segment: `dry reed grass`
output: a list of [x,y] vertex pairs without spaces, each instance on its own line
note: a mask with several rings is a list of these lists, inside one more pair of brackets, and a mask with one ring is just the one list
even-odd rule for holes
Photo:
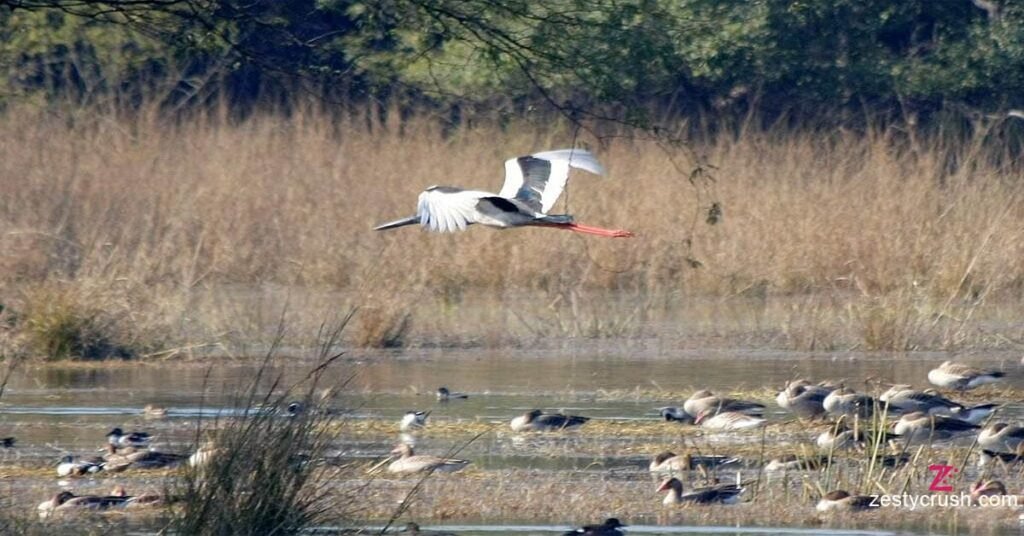
[[90,295],[88,312],[124,308],[113,316],[159,340],[179,345],[259,339],[288,303],[288,324],[301,333],[332,312],[357,304],[362,312],[347,337],[360,346],[506,344],[549,338],[673,336],[684,319],[698,318],[692,331],[726,337],[763,330],[770,345],[804,349],[862,348],[887,350],[1019,345],[1024,338],[1019,323],[1004,323],[999,303],[1019,304],[1024,294],[1024,205],[1013,143],[981,134],[954,142],[891,128],[862,132],[747,128],[694,140],[692,146],[715,166],[712,177],[686,175],[697,163],[688,154],[639,141],[616,141],[597,150],[611,174],[605,179],[579,174],[556,209],[574,213],[581,222],[635,230],[638,239],[609,241],[536,228],[502,232],[474,228],[457,236],[430,235],[411,229],[376,234],[369,229],[376,223],[413,212],[418,191],[434,183],[494,190],[500,185],[504,157],[573,144],[572,130],[560,127],[474,127],[447,133],[427,118],[381,124],[363,116],[341,117],[310,107],[285,115],[267,113],[236,123],[215,114],[172,123],[146,111],[131,116],[85,108],[63,112],[11,106],[0,123],[0,301],[18,313],[38,307],[27,288],[63,289],[70,297]]
[[[328,410],[333,390],[324,386],[323,373],[342,355],[336,352],[340,334],[351,319],[350,314],[334,325],[318,332],[316,364],[300,384],[285,386],[281,376],[274,377],[269,364],[277,349],[276,345],[269,350],[261,366],[238,397],[236,408],[241,411],[242,418],[216,419],[212,424],[196,421],[196,440],[208,435],[209,442],[199,448],[207,455],[198,463],[188,465],[179,480],[170,480],[171,496],[180,498],[168,506],[170,521],[167,528],[172,533],[203,535],[242,534],[297,534],[319,525],[330,524],[344,518],[351,510],[354,497],[327,499],[327,490],[334,473],[323,466],[323,460],[334,438],[328,425],[333,419]],[[261,395],[267,381],[271,382],[270,390]],[[344,388],[344,384],[330,387]]]

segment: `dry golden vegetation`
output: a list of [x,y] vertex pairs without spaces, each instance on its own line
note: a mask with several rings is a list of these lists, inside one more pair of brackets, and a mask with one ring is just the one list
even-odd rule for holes
[[[282,322],[302,334],[351,305],[361,308],[347,337],[361,346],[522,344],[573,337],[649,337],[749,343],[800,349],[880,349],[1020,347],[1024,336],[1017,314],[1024,292],[1024,200],[1014,145],[993,131],[955,139],[894,128],[861,132],[746,128],[693,138],[693,152],[621,137],[603,146],[581,134],[611,171],[606,179],[577,174],[559,207],[586,223],[635,231],[634,240],[606,240],[543,228],[498,232],[477,227],[456,236],[429,235],[412,228],[377,234],[372,225],[413,212],[419,191],[433,183],[497,190],[505,157],[573,144],[572,129],[548,126],[468,127],[447,135],[429,118],[382,122],[373,114],[340,117],[311,107],[288,115],[267,113],[239,122],[212,115],[169,123],[151,112],[128,116],[85,109],[63,112],[9,107],[0,124],[0,304],[0,353],[49,356],[162,355],[224,343],[264,344],[268,327]],[[709,173],[692,175],[694,154],[702,154]]]

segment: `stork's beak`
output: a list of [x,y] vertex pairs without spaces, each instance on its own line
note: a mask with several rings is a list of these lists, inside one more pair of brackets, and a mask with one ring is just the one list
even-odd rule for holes
[[405,218],[382,224],[373,229],[378,231],[390,229],[408,225],[419,224],[420,220],[419,216],[413,216]]

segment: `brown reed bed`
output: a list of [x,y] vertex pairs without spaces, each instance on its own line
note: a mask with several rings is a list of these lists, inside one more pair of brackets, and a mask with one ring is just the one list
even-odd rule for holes
[[[298,333],[347,305],[361,308],[347,339],[361,346],[525,344],[569,338],[664,338],[802,349],[910,350],[914,349],[1019,347],[1024,336],[1017,314],[1024,288],[1024,207],[1013,143],[991,135],[965,136],[957,143],[893,128],[862,132],[747,128],[691,140],[692,152],[624,138],[602,146],[561,126],[479,126],[446,133],[425,117],[383,124],[325,113],[310,105],[286,116],[269,112],[238,123],[213,114],[172,123],[155,114],[8,106],[0,123],[0,328],[4,352],[47,356],[110,354],[149,355],[162,349],[232,343],[259,344],[284,312]],[[413,212],[418,191],[435,183],[494,190],[501,184],[503,158],[575,142],[592,145],[610,171],[606,179],[579,174],[558,207],[587,223],[628,228],[639,236],[631,240],[598,240],[542,228],[499,232],[475,228],[457,236],[426,235],[413,229],[375,234],[373,224]],[[38,303],[42,295],[64,306],[58,313]]]

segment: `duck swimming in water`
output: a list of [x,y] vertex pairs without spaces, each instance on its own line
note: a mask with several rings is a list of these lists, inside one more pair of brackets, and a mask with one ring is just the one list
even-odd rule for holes
[[436,394],[438,401],[445,402],[452,400],[465,399],[469,398],[467,394],[455,392],[451,392],[447,387],[441,386],[443,387],[439,387]]
[[602,524],[596,525],[584,525],[583,527],[565,532],[562,536],[623,536],[624,532],[619,529],[627,527],[616,518],[608,518]]
[[570,429],[581,426],[591,419],[587,417],[559,414],[546,414],[541,411],[535,409],[511,420],[510,426],[514,432],[535,431],[556,431]]
[[657,491],[666,491],[667,493],[663,501],[663,505],[670,506],[684,504],[712,504],[716,503],[727,504],[733,504],[739,501],[740,495],[745,490],[741,487],[733,484],[719,484],[693,490],[683,494],[683,484],[678,478],[669,478],[662,482]]
[[398,474],[410,474],[429,471],[448,472],[459,471],[469,464],[467,460],[443,458],[429,455],[417,455],[411,446],[404,444],[400,444],[391,451],[393,455],[397,454],[398,458],[387,466],[387,472]]

